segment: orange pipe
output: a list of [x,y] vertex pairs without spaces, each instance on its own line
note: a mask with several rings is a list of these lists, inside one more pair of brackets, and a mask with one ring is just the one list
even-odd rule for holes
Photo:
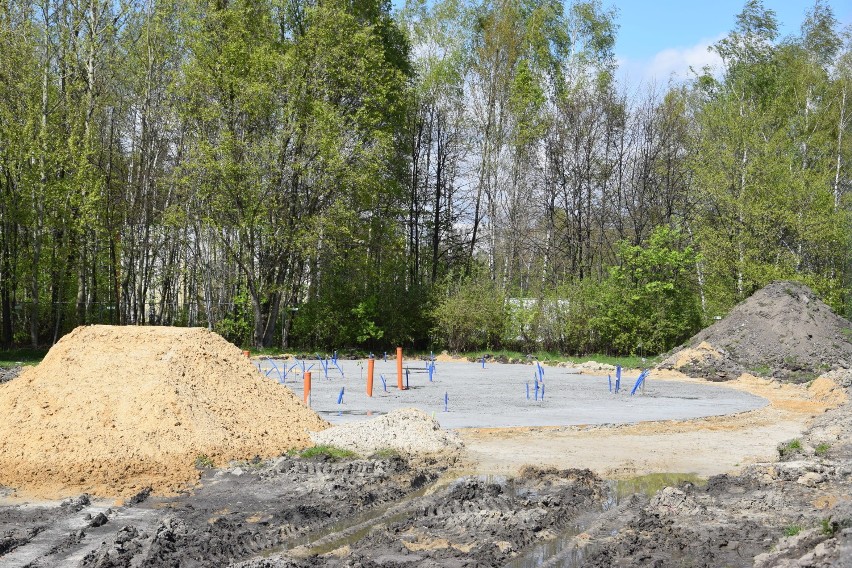
[[404,390],[403,379],[403,357],[402,353],[403,351],[402,347],[397,347],[397,381],[399,390]]
[[304,403],[308,406],[310,406],[311,382],[311,372],[304,372]]
[[366,392],[368,397],[372,397],[373,390],[374,368],[375,361],[373,357],[370,357],[368,361],[367,372],[367,379]]

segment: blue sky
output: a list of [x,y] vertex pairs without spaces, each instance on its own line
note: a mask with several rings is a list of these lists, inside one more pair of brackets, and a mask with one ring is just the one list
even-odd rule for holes
[[[684,79],[690,65],[699,68],[705,63],[713,64],[715,58],[706,49],[734,28],[736,16],[742,9],[745,0],[713,0],[709,2],[685,0],[604,0],[604,5],[617,8],[619,12],[617,20],[620,26],[615,51],[620,64],[621,74],[631,81],[647,81],[655,77],[658,82],[666,82],[672,73]],[[781,36],[797,34],[805,13],[814,3],[810,0],[764,0],[764,6],[775,11]],[[829,0],[828,4],[832,7],[835,16],[842,25],[852,24],[852,0]]]

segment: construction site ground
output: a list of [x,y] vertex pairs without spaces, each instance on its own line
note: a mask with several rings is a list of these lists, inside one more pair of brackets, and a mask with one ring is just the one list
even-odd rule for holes
[[[544,367],[543,379],[535,363],[503,365],[439,358],[430,382],[425,361],[408,360],[408,390],[396,389],[396,362],[377,361],[373,398],[366,397],[366,362],[284,359],[246,359],[238,349],[208,331],[171,328],[80,328],[59,342],[37,368],[3,374],[0,399],[0,567],[353,567],[718,567],[793,568],[852,567],[852,373],[847,369],[852,325],[831,313],[807,288],[791,283],[774,283],[671,354],[631,396],[638,370],[624,371],[620,392],[611,392],[607,366]],[[302,365],[312,367],[311,411],[304,404]]]

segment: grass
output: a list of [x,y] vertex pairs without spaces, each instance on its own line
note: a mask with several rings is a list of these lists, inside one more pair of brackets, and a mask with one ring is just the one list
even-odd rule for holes
[[597,353],[576,356],[572,356],[550,351],[539,351],[528,353],[510,350],[483,350],[471,352],[461,353],[462,357],[480,359],[484,353],[496,358],[517,359],[525,361],[529,355],[535,360],[554,363],[564,362],[580,364],[589,361],[595,361],[602,364],[620,365],[624,368],[644,368],[651,367],[662,359],[662,355],[649,356],[644,359],[639,356],[615,356]]
[[336,460],[357,458],[358,454],[349,450],[327,445],[318,445],[306,449],[298,454],[303,458],[327,457]]
[[195,460],[195,467],[199,469],[204,469],[213,468],[215,465],[211,458],[205,454],[199,454]]
[[0,367],[12,367],[19,364],[25,366],[35,365],[41,362],[47,352],[47,349],[17,348],[19,349],[4,350],[0,351]]
[[599,363],[605,364],[620,365],[625,368],[649,368],[662,360],[662,355],[648,356],[644,358],[637,356],[611,356],[603,354],[591,354],[580,357],[572,358],[576,362],[583,362],[593,360]]
[[839,523],[833,522],[830,517],[821,520],[821,529],[823,534],[827,536],[833,536],[837,532],[840,527]]
[[767,365],[760,365],[750,369],[756,376],[763,377],[768,377],[772,372],[771,368]]
[[830,444],[824,442],[819,444],[815,447],[815,454],[818,456],[825,456],[830,448]]
[[784,530],[784,535],[788,537],[797,536],[802,530],[802,526],[795,524],[787,526]]
[[778,450],[780,457],[783,457],[794,454],[802,449],[801,441],[798,438],[784,444],[779,445]]
[[398,451],[394,449],[390,448],[385,448],[377,450],[372,457],[383,459],[387,459],[396,457],[400,455]]

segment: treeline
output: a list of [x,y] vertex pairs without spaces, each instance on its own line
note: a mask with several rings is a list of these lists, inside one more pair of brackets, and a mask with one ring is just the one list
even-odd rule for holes
[[786,277],[808,283],[839,312],[852,315],[852,199],[850,193],[852,52],[850,38],[821,0],[804,13],[800,34],[779,39],[775,14],[756,0],[747,1],[733,31],[711,48],[722,58],[723,68],[696,70],[686,83],[630,85],[619,84],[613,48],[618,27],[616,14],[597,1],[566,3],[546,0],[411,0],[398,14],[377,0],[126,0],[34,1],[3,0],[0,7],[0,333],[3,345],[49,345],[78,324],[94,323],[210,326],[238,344],[319,347],[403,345],[473,349],[505,346],[573,352],[651,353],[669,349],[769,281]]

